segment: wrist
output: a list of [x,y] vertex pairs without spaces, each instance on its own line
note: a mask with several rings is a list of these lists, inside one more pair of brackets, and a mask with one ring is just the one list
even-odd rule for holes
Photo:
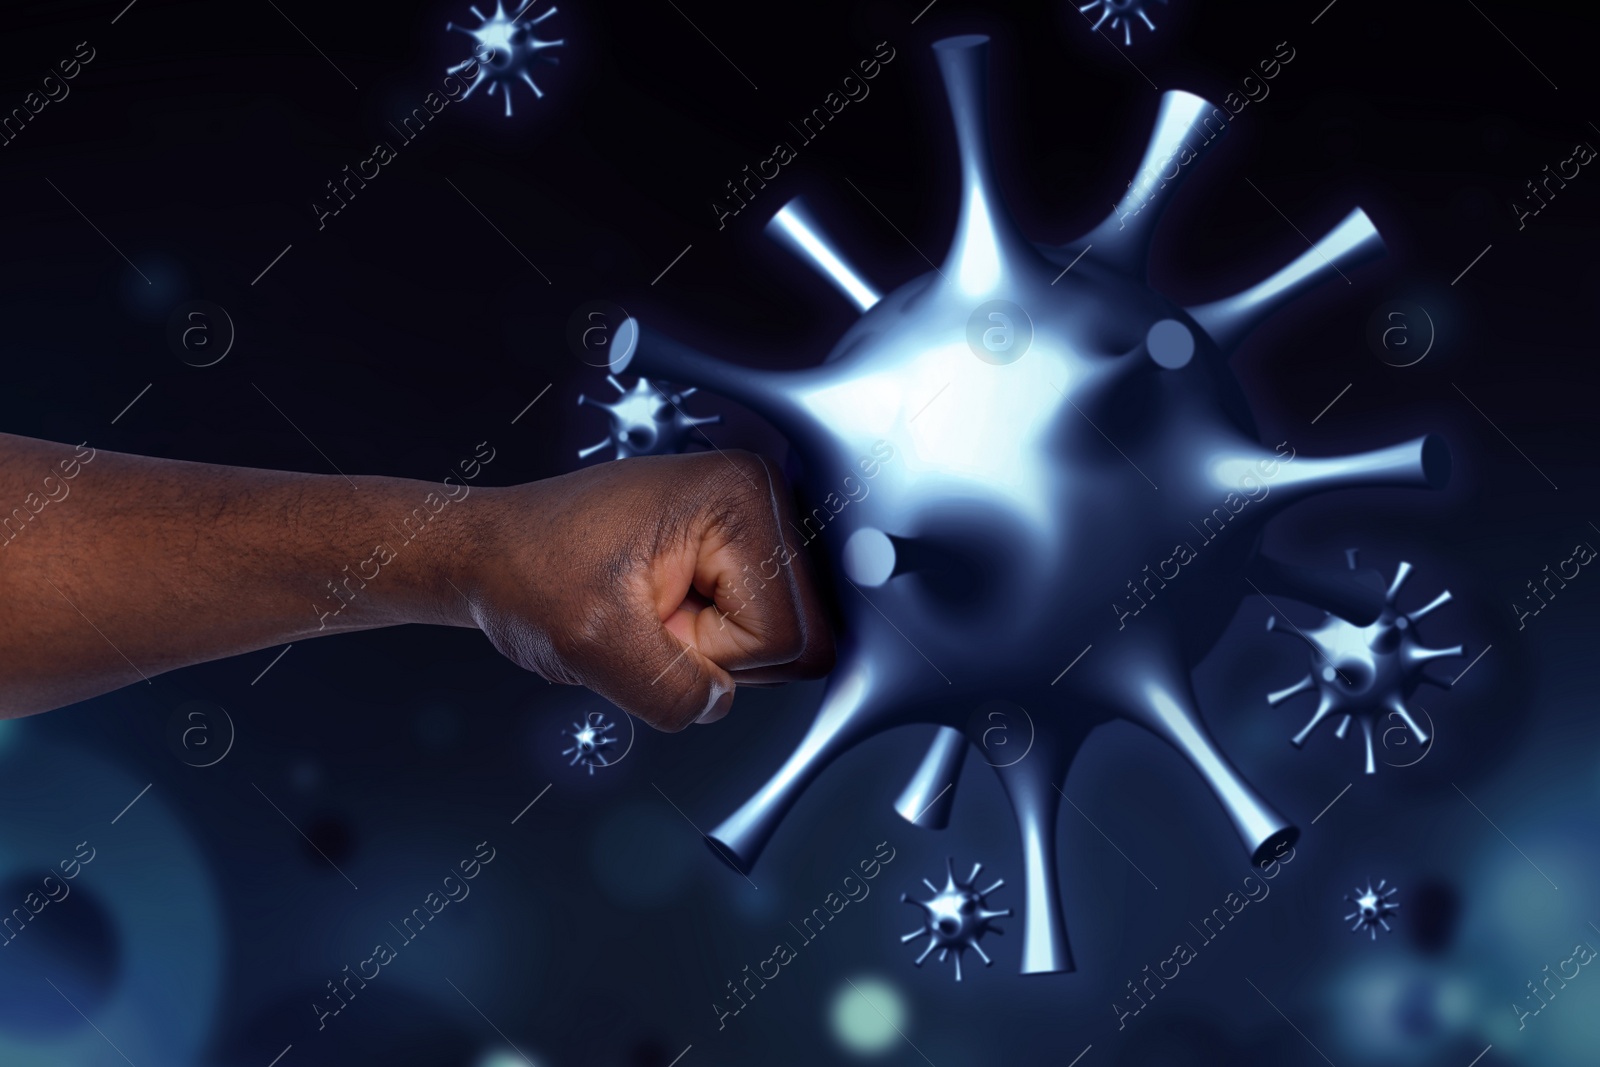
[[533,550],[547,541],[540,530],[547,488],[538,482],[504,487],[454,487],[455,495],[433,519],[441,539],[424,573],[433,590],[439,617],[425,621],[465,627],[481,627],[497,603],[513,598],[524,612],[533,611],[539,601],[538,590],[531,588],[525,566]]
[[316,632],[409,623],[475,627],[468,599],[475,583],[481,529],[494,524],[486,521],[488,489],[457,484],[384,477],[357,477],[359,505],[352,511],[336,512],[320,492],[303,502],[299,521],[313,525],[326,522],[336,531],[310,562]]

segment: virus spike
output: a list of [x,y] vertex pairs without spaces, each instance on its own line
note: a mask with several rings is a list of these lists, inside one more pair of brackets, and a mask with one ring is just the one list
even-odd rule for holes
[[[1279,509],[1308,496],[1337,489],[1392,487],[1442,488],[1448,481],[1451,469],[1450,448],[1439,435],[1429,434],[1403,443],[1362,453],[1331,457],[1303,457],[1279,471],[1280,484],[1274,495],[1278,503],[1267,507]],[[1212,466],[1212,479],[1225,491],[1238,481],[1224,482],[1230,473],[1236,474],[1257,459],[1251,456],[1218,459]]]
[[1446,589],[1440,593],[1435,599],[1423,607],[1409,613],[1404,617],[1413,623],[1430,613],[1451,600],[1453,595]]
[[1292,685],[1281,690],[1269,693],[1266,698],[1269,706],[1275,707],[1286,700],[1302,692],[1315,688],[1315,684],[1312,676],[1308,674]]
[[1223,351],[1231,351],[1259,324],[1311,288],[1381,256],[1385,250],[1380,236],[1365,212],[1357,208],[1311,248],[1267,279],[1235,295],[1187,310]]
[[[922,953],[914,960],[914,964],[920,967],[923,962],[933,951],[937,944],[936,939],[930,939],[929,943]],[[941,960],[945,957],[941,953]]]
[[1134,705],[1123,710],[1125,715],[1168,742],[1192,763],[1223,807],[1253,863],[1272,858],[1272,850],[1282,842],[1293,844],[1300,832],[1267,804],[1219,751],[1199,717],[1186,679],[1180,683],[1164,676],[1173,673],[1156,667],[1134,683]]
[[988,138],[987,103],[988,36],[970,35],[942,39],[933,45],[943,78],[957,137],[962,179],[961,206],[958,225],[941,272],[968,296],[978,296],[996,290],[1006,278],[1008,264],[1026,263],[1035,253],[1017,233],[1000,198],[994,177]]
[[1375,765],[1372,734],[1372,722],[1370,718],[1364,717],[1360,720],[1363,729],[1365,748],[1365,773],[1370,775],[1375,773]]
[[1248,568],[1248,578],[1267,596],[1286,596],[1345,618],[1357,625],[1367,625],[1379,618],[1384,606],[1381,574],[1375,570],[1332,571],[1289,564],[1259,554]]
[[1335,733],[1336,738],[1343,740],[1347,734],[1348,728],[1352,720],[1352,716],[1347,714],[1343,718]]
[[579,450],[578,454],[578,458],[583,459],[589,456],[613,443],[613,438],[608,437],[596,444]]
[[1060,795],[1052,783],[1064,776],[1065,762],[1057,753],[1038,753],[1039,757],[996,769],[1011,802],[1021,836],[1024,868],[1024,941],[1020,974],[1064,973],[1076,970],[1068,940],[1059,887],[1055,842]]
[[884,671],[875,668],[864,656],[841,654],[839,666],[831,676],[821,706],[809,730],[782,767],[737,810],[706,835],[713,852],[740,872],[748,875],[775,830],[809,784],[840,753],[885,726],[883,704],[896,689]]
[[967,740],[962,731],[947,727],[940,727],[920,765],[895,802],[894,808],[902,817],[914,825],[929,829],[942,829],[948,826],[954,800],[955,786],[960,776],[966,754]]
[[1409,562],[1401,561],[1397,566],[1396,574],[1385,595],[1385,602],[1393,605],[1401,588],[1412,572],[1412,566]]
[[1325,695],[1314,714],[1298,734],[1291,738],[1291,743],[1297,748],[1303,747],[1305,741],[1320,722],[1333,708],[1333,704],[1330,698]]
[[1145,23],[1149,30],[1154,31],[1156,28],[1154,23],[1145,12],[1142,8],[1137,10],[1138,17]]
[[[922,936],[927,933],[926,924],[916,930],[904,935],[900,938],[902,944],[908,943]],[[904,894],[902,894],[902,902],[909,902],[909,898]]]
[[1440,658],[1460,657],[1464,655],[1464,646],[1459,644],[1448,648],[1440,648],[1436,649],[1419,646],[1409,647],[1404,654],[1409,663],[1421,663]]
[[793,421],[790,393],[798,375],[759,370],[717,360],[643,326],[631,316],[618,327],[613,344],[610,369],[615,373],[627,371],[658,379],[714,388],[720,394],[740,402],[786,429]]
[[1316,642],[1300,628],[1286,621],[1281,625],[1279,625],[1277,616],[1270,616],[1267,621],[1266,628],[1269,632],[1280,633],[1303,641],[1312,648],[1314,653],[1319,653],[1320,649]]
[[1353,571],[1358,569],[1358,562],[1359,550],[1356,548],[1349,548],[1345,550],[1348,565],[1348,569]]
[[1389,703],[1389,711],[1398,716],[1415,737],[1418,743],[1426,744],[1429,739],[1427,732],[1420,727],[1413,719],[1403,701],[1398,694],[1394,694]]
[[880,294],[866,282],[826,236],[820,224],[799,197],[789,202],[775,214],[766,226],[767,233],[802,259],[838,289],[862,312],[867,311],[882,298]]
[[1163,94],[1153,130],[1135,175],[1110,215],[1088,234],[1071,246],[1072,253],[1091,244],[1096,250],[1093,257],[1142,280],[1145,274],[1154,231],[1178,186],[1188,174],[1187,164],[1204,152],[1227,126],[1225,121],[1217,133],[1204,134],[1203,122],[1218,110],[1211,102],[1188,92],[1169,90]]

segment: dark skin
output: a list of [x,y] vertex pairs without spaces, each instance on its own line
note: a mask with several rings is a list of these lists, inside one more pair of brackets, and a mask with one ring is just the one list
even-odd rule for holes
[[[0,717],[15,717],[63,706],[187,665],[334,633],[410,623],[480,628],[502,654],[553,682],[583,685],[659,729],[671,731],[726,715],[738,686],[818,678],[833,667],[833,642],[804,555],[787,551],[792,504],[773,464],[746,452],[632,458],[525,485],[495,488],[458,484],[447,500],[438,483],[393,478],[324,476],[161,460],[0,434],[0,602],[10,607],[0,625]],[[410,541],[396,525],[414,513],[428,517]],[[391,546],[388,560],[374,554],[379,543]]]

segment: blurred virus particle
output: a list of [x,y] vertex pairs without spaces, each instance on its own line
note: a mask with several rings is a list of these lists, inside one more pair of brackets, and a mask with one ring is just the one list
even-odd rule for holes
[[[1156,27],[1146,10],[1149,5],[1145,0],[1092,0],[1077,9],[1088,17],[1098,12],[1098,18],[1091,28],[1097,32],[1109,19],[1111,31],[1122,28],[1125,46],[1132,46],[1132,28],[1135,17],[1151,31],[1155,31]],[[1163,5],[1169,0],[1160,0]]]
[[[1334,734],[1343,740],[1353,717],[1361,722],[1365,743],[1365,774],[1375,774],[1373,728],[1381,714],[1398,719],[1402,727],[1421,744],[1428,744],[1429,734],[1416,723],[1406,703],[1423,680],[1447,689],[1451,683],[1429,676],[1423,669],[1433,660],[1464,655],[1463,645],[1437,649],[1423,646],[1417,633],[1416,622],[1451,599],[1448,590],[1409,614],[1398,611],[1396,597],[1413,568],[1409,562],[1401,562],[1384,596],[1383,610],[1375,621],[1361,627],[1330,612],[1321,625],[1307,632],[1289,624],[1285,631],[1276,616],[1268,619],[1268,629],[1298,636],[1311,647],[1311,672],[1289,687],[1269,694],[1266,702],[1274,707],[1299,693],[1317,691],[1320,703],[1311,718],[1291,742],[1299,749],[1318,724],[1333,713],[1344,716]],[[1357,550],[1346,550],[1350,569],[1356,570]]]
[[615,446],[615,459],[623,459],[632,456],[674,454],[686,451],[698,426],[720,424],[722,416],[692,417],[683,412],[682,402],[697,391],[694,387],[669,393],[642,376],[631,390],[624,388],[614,375],[608,375],[607,380],[620,396],[613,403],[605,403],[580,394],[577,404],[595,407],[606,412],[611,425],[611,434],[605,439],[578,452],[578,458],[583,459],[611,445]]
[[836,1043],[858,1058],[881,1057],[904,1038],[904,1031],[910,1024],[906,998],[893,983],[867,974],[848,978],[836,990],[829,1015],[830,1029]]
[[976,863],[967,879],[959,881],[954,873],[953,858],[947,858],[947,881],[942,889],[923,879],[933,896],[927,900],[916,900],[903,893],[900,901],[918,906],[925,912],[924,926],[901,937],[902,944],[927,935],[927,945],[913,963],[919,967],[930,954],[938,950],[941,963],[953,952],[955,980],[961,981],[961,956],[970,947],[988,967],[993,963],[978,943],[986,933],[1004,933],[992,924],[994,919],[1012,915],[1011,908],[1000,911],[989,910],[986,898],[1005,883],[1001,878],[982,891],[974,888],[983,865]]
[[1367,889],[1356,888],[1354,897],[1348,895],[1344,898],[1356,904],[1356,911],[1344,917],[1346,921],[1353,921],[1352,932],[1357,932],[1363,928],[1368,928],[1372,940],[1376,939],[1377,927],[1381,925],[1386,932],[1392,931],[1385,918],[1398,910],[1399,904],[1391,899],[1397,892],[1397,887],[1390,887],[1385,891],[1386,880],[1381,880],[1376,888],[1372,887],[1369,877]]
[[605,736],[615,728],[616,723],[609,721],[603,712],[593,711],[586,714],[583,723],[574,723],[570,734],[564,731],[563,735],[573,738],[573,746],[562,751],[562,756],[572,756],[568,766],[585,765],[592,777],[596,766],[605,767],[610,765],[603,749],[618,742],[615,737]]
[[564,40],[542,40],[536,34],[534,28],[557,12],[554,6],[534,18],[522,20],[536,0],[526,0],[514,16],[508,17],[501,0],[497,0],[493,16],[485,17],[476,6],[468,8],[481,24],[474,29],[447,22],[447,30],[459,31],[474,37],[481,47],[476,56],[449,68],[447,73],[452,75],[476,64],[479,72],[461,99],[469,98],[479,85],[487,83],[487,93],[492,96],[499,90],[504,96],[506,117],[512,117],[512,85],[518,81],[524,82],[541,100],[544,94],[532,78],[529,70],[537,63],[559,64],[558,56],[545,54],[545,50],[564,45]]
[[1449,447],[1434,435],[1344,456],[1301,456],[1287,443],[1263,445],[1227,357],[1255,328],[1320,283],[1341,277],[1384,251],[1374,225],[1359,208],[1283,268],[1245,290],[1193,308],[1176,305],[1146,282],[1153,233],[1177,186],[1226,126],[1226,112],[1189,92],[1165,92],[1141,165],[1111,215],[1067,246],[1036,246],[1019,231],[999,196],[988,144],[987,37],[965,35],[933,44],[954,122],[960,176],[959,219],[943,265],[887,293],[863,278],[799,200],[783,206],[767,231],[807,261],[861,313],[820,364],[784,372],[717,361],[628,317],[616,333],[610,369],[710,388],[758,412],[785,435],[801,462],[802,520],[834,585],[841,623],[837,662],[809,731],[769,780],[707,835],[716,856],[748,873],[797,800],[837,757],[881,732],[916,722],[942,727],[897,809],[914,824],[943,818],[968,741],[979,746],[986,723],[972,713],[992,699],[1026,710],[1033,732],[1027,757],[995,766],[1021,832],[1024,873],[1022,974],[1072,971],[1055,850],[1062,781],[1093,728],[1116,719],[1136,723],[1174,747],[1206,782],[1253,862],[1269,861],[1299,833],[1255,791],[1208,735],[1189,674],[1222,635],[1245,595],[1285,596],[1364,624],[1380,617],[1383,592],[1340,571],[1293,567],[1257,553],[1267,520],[1291,504],[1328,491],[1385,486],[1441,488],[1450,473]]

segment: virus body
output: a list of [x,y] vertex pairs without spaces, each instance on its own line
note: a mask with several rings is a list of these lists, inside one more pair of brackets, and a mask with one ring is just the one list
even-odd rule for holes
[[[1078,7],[1080,12],[1087,15],[1095,11],[1099,11],[1099,17],[1091,28],[1096,31],[1109,19],[1111,30],[1123,29],[1125,46],[1132,46],[1132,23],[1136,16],[1152,32],[1157,28],[1147,13],[1145,0],[1093,0]],[[1160,0],[1164,5],[1168,0]]]
[[1356,888],[1354,897],[1348,895],[1344,898],[1356,904],[1356,911],[1345,917],[1346,921],[1353,921],[1352,932],[1356,932],[1364,927],[1369,929],[1372,940],[1376,940],[1376,928],[1381,925],[1387,933],[1391,928],[1385,918],[1398,910],[1399,905],[1390,899],[1397,893],[1397,887],[1390,887],[1385,891],[1386,880],[1381,880],[1376,888],[1372,887],[1369,877],[1367,889]]
[[447,23],[447,30],[456,30],[474,37],[480,46],[489,49],[482,59],[469,59],[449,68],[446,73],[454,74],[476,64],[480,70],[461,99],[469,98],[479,85],[487,83],[489,96],[501,91],[504,97],[506,117],[513,114],[511,92],[513,82],[522,81],[541,99],[544,95],[529,73],[530,67],[539,62],[558,64],[558,57],[545,54],[545,50],[563,45],[565,40],[543,40],[537,37],[533,28],[555,13],[557,9],[553,7],[536,17],[523,22],[523,17],[536,0],[526,0],[514,16],[508,16],[500,0],[496,0],[496,12],[487,18],[474,5],[468,9],[481,21],[476,29]]
[[1266,859],[1299,832],[1253,790],[1207,734],[1189,678],[1251,588],[1366,621],[1379,617],[1381,594],[1339,572],[1307,572],[1257,555],[1264,520],[1292,502],[1332,489],[1442,485],[1449,474],[1449,449],[1434,435],[1351,456],[1315,458],[1261,444],[1226,356],[1254,327],[1308,289],[1382,253],[1377,231],[1359,208],[1292,263],[1245,291],[1189,309],[1167,300],[1144,281],[1155,222],[1194,158],[1212,144],[1217,107],[1187,92],[1166,92],[1140,171],[1107,219],[1067,246],[1035,246],[1019,233],[998,196],[987,144],[987,37],[946,38],[933,46],[953,114],[961,177],[959,222],[942,265],[885,295],[863,279],[799,204],[789,203],[768,225],[862,311],[822,364],[782,373],[718,361],[628,318],[618,332],[610,369],[698,384],[760,412],[789,438],[804,468],[797,488],[831,536],[819,539],[841,619],[837,663],[808,732],[770,780],[708,835],[716,855],[747,872],[798,798],[837,756],[881,731],[918,722],[942,727],[898,810],[914,822],[941,820],[968,739],[978,745],[987,726],[972,710],[996,699],[1025,711],[1033,733],[1024,756],[996,767],[1021,831],[1025,872],[1023,974],[1073,970],[1059,893],[1055,844],[1061,782],[1092,728],[1116,718],[1140,724],[1184,755],[1216,797],[1253,861]]
[[597,407],[606,412],[611,424],[611,434],[605,439],[578,452],[580,460],[610,445],[615,445],[615,458],[620,459],[641,455],[676,454],[686,450],[696,427],[721,423],[721,416],[689,417],[681,408],[682,401],[697,391],[694,387],[668,393],[644,377],[639,378],[631,390],[625,389],[612,374],[606,379],[621,396],[609,405],[580,394],[577,404]]
[[924,926],[901,937],[903,944],[927,934],[928,941],[923,951],[914,962],[917,967],[937,948],[940,963],[954,952],[955,981],[961,981],[961,957],[969,947],[989,966],[994,962],[982,949],[978,942],[987,932],[1004,933],[992,924],[994,919],[1012,915],[1011,908],[1000,911],[988,910],[986,897],[1004,884],[1002,879],[982,891],[974,888],[983,865],[976,863],[966,881],[958,880],[954,873],[953,858],[947,858],[947,880],[942,890],[923,878],[933,896],[927,900],[916,900],[903,893],[900,901],[921,907],[925,914]]
[[574,723],[570,736],[575,740],[573,746],[563,751],[562,755],[572,757],[568,766],[584,764],[591,776],[596,766],[604,767],[609,765],[603,750],[607,746],[617,743],[616,738],[606,736],[615,726],[601,711],[588,712],[582,723]]
[[[1315,690],[1319,695],[1319,705],[1308,722],[1290,741],[1299,749],[1317,725],[1332,713],[1344,716],[1334,733],[1343,740],[1353,717],[1361,722],[1365,743],[1365,774],[1375,774],[1373,728],[1380,715],[1396,717],[1419,744],[1427,744],[1430,736],[1414,719],[1406,702],[1423,680],[1446,688],[1450,683],[1429,676],[1423,669],[1433,660],[1464,655],[1463,645],[1438,649],[1422,646],[1416,630],[1416,621],[1452,599],[1446,590],[1426,605],[1408,613],[1399,612],[1395,599],[1413,567],[1402,561],[1384,596],[1381,614],[1368,625],[1358,626],[1330,612],[1321,625],[1308,631],[1281,628],[1276,616],[1269,619],[1267,628],[1301,637],[1311,648],[1311,672],[1289,687],[1269,694],[1266,701],[1274,707],[1298,694]],[[1356,549],[1346,550],[1351,571],[1356,569]]]

